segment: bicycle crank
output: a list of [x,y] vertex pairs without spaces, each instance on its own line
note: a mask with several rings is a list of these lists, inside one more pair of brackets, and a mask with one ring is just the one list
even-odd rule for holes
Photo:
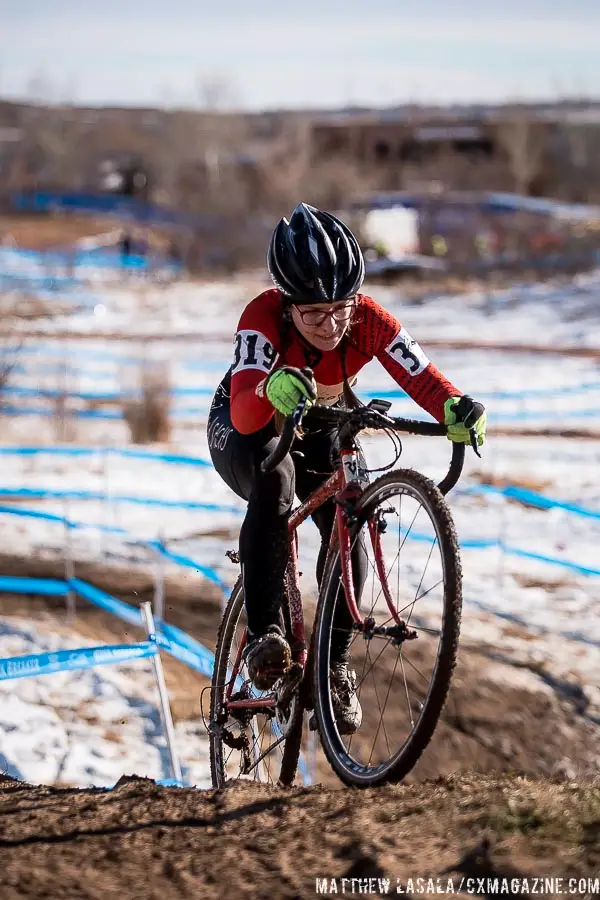
[[299,689],[304,672],[303,666],[299,663],[293,663],[287,671],[285,675],[276,686],[275,692],[276,702],[275,714],[277,723],[283,735],[286,736],[292,723],[294,722],[298,704],[300,700]]

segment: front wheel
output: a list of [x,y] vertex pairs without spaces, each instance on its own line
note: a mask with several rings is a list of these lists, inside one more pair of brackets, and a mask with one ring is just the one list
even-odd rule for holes
[[[457,656],[462,602],[462,578],[458,543],[450,511],[440,491],[431,480],[411,469],[399,469],[382,476],[366,489],[358,503],[356,521],[350,532],[354,558],[361,552],[364,583],[361,595],[361,615],[371,623],[366,634],[353,629],[342,586],[339,549],[330,560],[322,584],[315,626],[314,686],[316,719],[325,755],[340,779],[348,785],[367,787],[402,780],[414,766],[431,739],[445,702]],[[340,734],[332,703],[332,669],[340,658],[348,663],[362,711],[362,722],[355,734]]]

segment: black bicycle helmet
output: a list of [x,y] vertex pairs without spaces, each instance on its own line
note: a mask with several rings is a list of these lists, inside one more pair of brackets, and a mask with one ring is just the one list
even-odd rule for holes
[[305,203],[299,203],[289,220],[282,218],[273,232],[267,256],[268,270],[277,288],[293,303],[330,303],[347,299],[355,295],[362,285],[365,273],[363,256],[356,238],[347,226],[334,215],[321,211]]

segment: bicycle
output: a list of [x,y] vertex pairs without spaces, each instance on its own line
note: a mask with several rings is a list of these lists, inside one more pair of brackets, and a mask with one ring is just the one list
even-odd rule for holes
[[[292,666],[269,692],[256,691],[244,670],[243,654],[245,643],[243,583],[240,576],[226,605],[218,635],[211,691],[209,734],[212,786],[221,787],[236,777],[292,785],[300,756],[305,712],[313,712],[308,725],[318,731],[325,756],[338,777],[347,785],[366,787],[402,780],[411,770],[431,740],[447,696],[457,656],[462,604],[462,576],[459,549],[452,517],[444,496],[458,482],[464,462],[465,444],[454,443],[449,471],[438,485],[416,470],[395,468],[368,484],[355,439],[364,429],[435,436],[446,435],[446,425],[389,416],[390,402],[376,399],[356,410],[314,405],[309,415],[339,428],[339,457],[334,472],[307,500],[292,511],[289,522],[290,548],[282,608],[283,622],[292,651]],[[319,591],[310,643],[307,648],[298,567],[298,527],[327,499],[335,498],[336,516]],[[351,667],[356,665],[352,647],[362,661],[360,677],[353,668],[364,716],[357,734],[340,736],[333,712],[330,687],[330,647],[333,634],[342,634],[350,641]],[[379,589],[372,588],[369,612],[364,615],[357,602],[351,559],[358,540],[367,554],[368,572],[379,582]],[[275,451],[262,464],[263,472],[275,466],[290,451],[304,411],[303,400],[292,416],[286,419]],[[392,695],[392,719],[402,716],[401,740],[391,744],[386,726],[374,721],[378,712],[382,715]],[[426,573],[436,544],[440,552],[439,579],[425,589]],[[407,561],[400,578],[401,555],[410,536],[416,539],[417,556]],[[410,532],[422,508],[434,533]],[[385,651],[392,649],[392,660],[383,665],[384,679],[379,688],[373,674]],[[414,572],[420,543],[430,546],[420,578]],[[403,689],[391,691],[398,667],[403,678]],[[346,604],[344,629],[339,628],[338,604]],[[418,508],[412,519],[403,516],[403,505]],[[436,607],[441,606],[440,627],[432,625]],[[433,591],[441,586],[441,603],[433,603]],[[365,700],[360,693],[370,676],[374,690],[365,686]],[[432,670],[429,682],[421,669],[427,665]],[[428,645],[437,638],[437,651]],[[374,733],[370,753],[366,745]],[[408,651],[418,647],[412,660]],[[363,585],[362,607],[367,596]],[[391,577],[396,562],[398,573]],[[371,647],[378,649],[373,659]]]

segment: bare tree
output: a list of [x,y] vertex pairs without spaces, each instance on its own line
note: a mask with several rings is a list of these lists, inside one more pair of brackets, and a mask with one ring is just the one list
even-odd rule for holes
[[543,165],[547,143],[547,130],[543,122],[538,119],[525,107],[516,106],[506,114],[504,121],[497,128],[497,136],[500,144],[506,153],[508,164],[513,180],[515,191],[519,194],[526,195],[530,193],[534,181],[541,171]]
[[576,202],[597,203],[600,198],[600,129],[599,125],[582,122],[566,122],[561,128],[559,134],[558,166],[560,170],[557,174],[557,182],[566,199]]
[[68,184],[75,168],[74,159],[76,151],[76,128],[72,114],[72,100],[64,101],[57,105],[58,93],[54,85],[43,74],[39,73],[30,79],[27,90],[29,103],[22,107],[21,120],[23,135],[20,150],[24,165],[21,171],[28,171],[33,178],[35,184]]
[[239,182],[239,160],[246,144],[247,136],[245,117],[231,110],[233,91],[226,82],[214,80],[198,84],[198,109],[163,111],[163,125],[154,158],[159,189],[158,198],[166,203],[193,212],[225,212],[243,207],[243,194]]

